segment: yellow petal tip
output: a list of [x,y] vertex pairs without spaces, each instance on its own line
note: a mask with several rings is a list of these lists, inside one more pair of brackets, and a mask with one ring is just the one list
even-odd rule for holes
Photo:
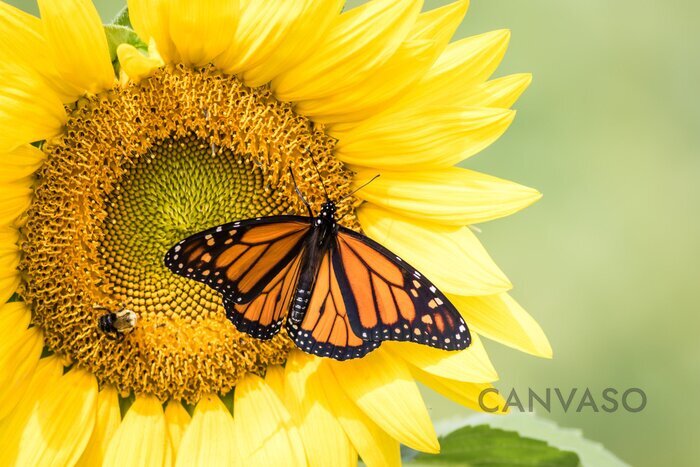
[[512,33],[510,29],[498,29],[485,34],[493,35],[492,36],[493,38],[497,38],[502,41],[507,42],[509,42],[511,37]]

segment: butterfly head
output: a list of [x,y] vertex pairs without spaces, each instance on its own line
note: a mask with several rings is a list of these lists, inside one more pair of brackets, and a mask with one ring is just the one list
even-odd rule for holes
[[334,224],[335,220],[335,215],[337,211],[336,204],[332,201],[328,200],[322,204],[321,209],[319,214],[319,218],[329,221]]

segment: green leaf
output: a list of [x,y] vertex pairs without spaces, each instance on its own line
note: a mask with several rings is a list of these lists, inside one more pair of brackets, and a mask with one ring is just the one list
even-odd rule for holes
[[130,19],[129,13],[128,6],[124,6],[117,15],[116,15],[111,24],[116,25],[128,27],[133,29]]
[[512,413],[506,416],[497,416],[485,414],[474,415],[465,420],[443,423],[443,428],[448,432],[452,429],[468,424],[473,426],[487,424],[493,427],[517,432],[522,436],[545,440],[550,444],[560,449],[576,452],[584,466],[608,467],[629,467],[629,465],[621,460],[599,443],[585,438],[580,429],[560,427],[553,421],[528,413]]
[[492,428],[486,425],[463,427],[440,439],[441,451],[440,455],[419,454],[408,465],[415,466],[478,466],[501,467],[525,466],[540,467],[576,467],[580,465],[578,456],[573,452],[563,451],[549,445],[543,441],[522,437],[518,433]]

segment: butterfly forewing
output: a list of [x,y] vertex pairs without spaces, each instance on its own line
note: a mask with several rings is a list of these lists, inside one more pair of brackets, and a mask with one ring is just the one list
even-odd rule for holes
[[165,257],[165,265],[177,274],[202,282],[223,294],[225,299],[236,304],[247,304],[259,297],[291,262],[300,255],[304,242],[310,231],[310,218],[296,216],[276,216],[230,223],[208,230],[187,238],[170,249]]
[[471,338],[467,326],[460,314],[441,292],[420,273],[381,245],[362,235],[341,227],[337,237],[337,251],[345,273],[339,282],[344,296],[352,295],[357,304],[356,312],[349,313],[349,320],[354,333],[364,340],[377,341],[388,340],[411,341],[447,350],[459,350],[470,346]]
[[298,347],[307,352],[320,356],[342,360],[361,357],[379,346],[380,342],[364,340],[358,337],[350,325],[349,315],[357,314],[357,307],[353,295],[345,293],[341,290],[340,282],[347,282],[342,266],[337,259],[338,253],[334,246],[324,255],[319,268],[313,290],[303,319],[299,325],[287,321],[287,332]]

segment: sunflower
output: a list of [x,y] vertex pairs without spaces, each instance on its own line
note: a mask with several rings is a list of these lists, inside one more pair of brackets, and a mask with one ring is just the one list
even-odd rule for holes
[[[464,0],[422,13],[421,0],[375,0],[343,12],[343,0],[287,0],[275,3],[250,0],[129,0],[130,26],[119,29],[129,40],[110,41],[90,0],[39,0],[41,20],[0,2],[0,192],[0,416],[0,465],[355,465],[359,456],[367,465],[400,465],[399,445],[436,453],[439,445],[416,381],[476,411],[478,394],[497,378],[478,334],[534,355],[549,357],[552,350],[538,325],[506,292],[512,285],[490,258],[469,226],[514,213],[540,198],[537,190],[454,166],[497,140],[515,117],[510,107],[531,81],[527,73],[489,80],[507,48],[509,32],[495,31],[449,43],[468,7]],[[321,177],[338,203],[342,224],[364,232],[415,265],[449,295],[474,331],[470,349],[451,353],[414,344],[388,342],[364,358],[340,363],[297,351],[284,333],[262,342],[237,331],[225,317],[220,296],[201,284],[170,273],[161,262],[166,249],[188,235],[231,220],[303,212],[286,167],[293,167],[301,189],[317,209],[324,198]],[[96,326],[105,310],[131,310],[139,317],[136,328],[124,340],[109,340]],[[378,172],[381,178],[350,195]]]

